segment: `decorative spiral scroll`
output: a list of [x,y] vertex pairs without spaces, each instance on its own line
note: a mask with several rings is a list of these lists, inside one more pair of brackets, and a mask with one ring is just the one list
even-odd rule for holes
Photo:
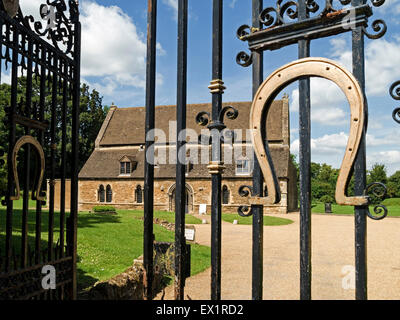
[[367,31],[365,27],[363,27],[363,31],[366,36],[370,39],[378,39],[385,35],[385,34],[387,30],[387,26],[383,19],[376,19],[372,24],[372,28],[375,33],[376,34],[372,34]]
[[400,108],[396,108],[396,110],[395,108],[392,114],[392,118],[395,119],[393,120],[400,124]]
[[[294,1],[288,1],[282,4],[283,0],[277,0],[277,8],[269,7],[263,10],[260,14],[259,19],[262,24],[267,27],[274,27],[285,23],[285,16],[290,20],[296,19],[298,15],[298,3]],[[311,7],[316,7],[311,4],[310,8]],[[315,1],[310,1],[311,3]]]
[[376,7],[378,7],[384,4],[385,2],[385,0],[371,0],[372,5]]
[[237,36],[239,40],[243,40],[243,37],[249,35],[251,32],[251,27],[248,25],[242,25],[237,31]]
[[320,7],[317,3],[316,1],[312,0],[306,0],[306,7],[307,13],[314,13],[318,11]]
[[209,112],[203,111],[199,113],[198,113],[196,117],[196,122],[197,124],[202,126],[206,126],[209,122],[210,117],[211,117]]
[[[248,197],[252,196],[253,192],[252,186],[244,185],[240,187],[238,191],[240,197]],[[239,206],[238,210],[238,214],[243,217],[250,217],[252,214],[252,210],[251,206],[245,205],[241,205],[243,206]]]
[[238,64],[243,67],[247,67],[251,65],[253,61],[253,58],[251,52],[250,55],[243,51],[242,51],[238,53],[236,59],[237,64]]
[[[372,193],[374,196],[379,198],[383,200],[386,197],[387,193],[387,188],[383,183],[377,182],[375,182],[368,185],[364,193],[367,196]],[[371,213],[368,208],[367,214],[371,219],[376,220],[380,220],[384,219],[387,215],[388,214],[388,210],[384,205],[380,204],[379,205],[375,205],[373,210],[374,214]]]
[[389,92],[392,98],[396,100],[400,100],[400,81],[395,81],[391,86],[389,90]]
[[252,216],[253,212],[252,213],[252,208],[250,206],[242,205],[244,206],[239,206],[238,208],[238,212],[239,216],[244,217],[248,217]]
[[238,116],[239,113],[238,110],[231,106],[226,106],[222,108],[219,114],[219,120],[220,122],[224,122],[224,120],[225,114],[227,118],[231,120],[235,120]]
[[[391,86],[389,90],[389,92],[391,96],[394,100],[400,100],[400,81],[395,81]],[[400,124],[400,107],[393,110],[392,116],[394,120],[395,121]]]

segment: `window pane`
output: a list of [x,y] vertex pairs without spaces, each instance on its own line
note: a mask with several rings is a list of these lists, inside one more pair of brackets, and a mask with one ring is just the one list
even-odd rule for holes
[[124,174],[125,172],[125,162],[121,162],[120,165],[120,174]]
[[124,173],[129,174],[131,173],[130,167],[130,163],[128,161],[126,164],[126,172]]

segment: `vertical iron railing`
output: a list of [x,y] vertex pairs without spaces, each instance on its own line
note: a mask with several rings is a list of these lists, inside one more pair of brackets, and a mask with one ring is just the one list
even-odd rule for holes
[[[311,120],[310,97],[310,78],[299,80],[299,158],[300,180],[300,300],[311,300]],[[310,56],[310,40],[303,39],[298,42],[298,55],[300,59],[305,58]],[[298,22],[308,19],[308,14],[306,8],[306,0],[300,0],[298,3]]]
[[185,240],[186,188],[185,166],[186,148],[186,136],[185,132],[186,126],[186,110],[187,88],[187,38],[188,0],[178,0],[178,38],[177,61],[177,98],[176,117],[177,121],[176,150],[176,178],[175,201],[175,300],[184,300],[185,273],[184,266],[184,261],[186,246]]
[[[253,206],[252,212],[253,214],[253,221],[252,238],[253,245],[252,252],[252,300],[262,300],[263,294],[263,219],[263,205]],[[253,87],[252,92],[254,97],[259,87],[263,81],[263,52],[253,52],[253,71]],[[254,195],[263,197],[264,193],[263,185],[264,183],[263,175],[256,157],[254,153],[253,157],[254,161],[253,172],[253,189]],[[263,0],[252,0],[252,24],[254,28],[261,28],[262,26],[259,17],[260,14],[263,9]]]
[[[367,300],[367,251],[366,247],[367,225],[367,208],[356,206],[354,211],[355,225],[355,274],[356,290],[355,294],[357,300]],[[353,73],[359,84],[365,96],[365,68],[364,45],[364,35],[362,27],[358,26],[352,29],[352,59]],[[365,140],[366,126],[364,127],[362,137],[354,168],[354,195],[363,195],[366,188],[366,149]],[[351,0],[352,7],[365,4],[367,0]],[[366,119],[368,119],[368,110],[366,105]]]
[[75,70],[73,79],[72,110],[72,153],[71,176],[71,196],[70,215],[68,223],[70,236],[69,237],[69,243],[66,245],[71,248],[70,254],[72,257],[73,279],[71,290],[72,299],[76,300],[77,296],[77,242],[78,220],[78,189],[79,159],[79,142],[80,112],[80,93],[81,85],[80,87],[81,65],[81,24],[79,20],[79,12],[77,11],[77,15],[74,19],[74,28],[75,32],[74,43],[74,53],[73,57],[75,62]]
[[224,89],[222,78],[222,59],[223,15],[223,0],[213,0],[213,8],[212,29],[213,33],[212,42],[212,79],[210,88],[212,95],[212,112],[211,116],[212,120],[208,127],[211,131],[212,144],[211,157],[211,165],[210,172],[212,176],[211,222],[211,300],[221,300],[221,213],[222,209],[221,196],[221,186],[223,165],[221,159],[221,148],[220,133],[224,128],[223,124],[219,121],[219,117],[222,107],[222,94]]
[[146,108],[145,131],[146,138],[145,149],[144,190],[144,237],[143,260],[145,271],[145,299],[151,300],[153,296],[153,244],[154,240],[153,229],[154,179],[154,140],[155,118],[155,100],[156,78],[156,44],[157,0],[148,0],[148,14],[147,37],[147,50],[146,73]]

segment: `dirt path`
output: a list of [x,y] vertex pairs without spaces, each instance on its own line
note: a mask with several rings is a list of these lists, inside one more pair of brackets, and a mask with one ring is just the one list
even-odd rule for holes
[[[342,285],[344,274],[341,269],[346,266],[354,266],[354,216],[336,216],[312,215],[312,299],[354,299],[355,289],[343,289]],[[299,299],[299,216],[297,212],[289,215],[275,215],[293,220],[294,224],[283,226],[276,226],[264,227],[264,299]],[[400,299],[400,218],[387,218],[381,221],[368,220],[368,291],[369,299]],[[245,225],[234,225],[223,221],[222,228],[222,299],[226,300],[237,299],[251,299],[251,226]],[[202,299],[206,300],[210,299],[210,268],[203,272],[186,280],[185,295],[195,300]],[[210,224],[196,226],[196,243],[210,246]],[[165,300],[173,299],[173,285],[166,289]]]

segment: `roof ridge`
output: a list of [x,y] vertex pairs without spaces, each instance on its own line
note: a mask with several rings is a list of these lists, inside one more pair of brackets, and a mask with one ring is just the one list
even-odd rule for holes
[[[118,107],[116,110],[140,109],[144,109],[146,107],[144,106],[136,106],[134,107]],[[252,101],[229,101],[227,102],[223,102],[223,105],[227,105],[241,103],[252,103]],[[188,107],[193,106],[200,106],[204,105],[205,106],[213,104],[210,102],[208,103],[193,103],[187,104]],[[156,105],[155,108],[168,108],[172,107],[176,108],[176,105]],[[281,101],[279,100],[273,100],[276,101]]]

